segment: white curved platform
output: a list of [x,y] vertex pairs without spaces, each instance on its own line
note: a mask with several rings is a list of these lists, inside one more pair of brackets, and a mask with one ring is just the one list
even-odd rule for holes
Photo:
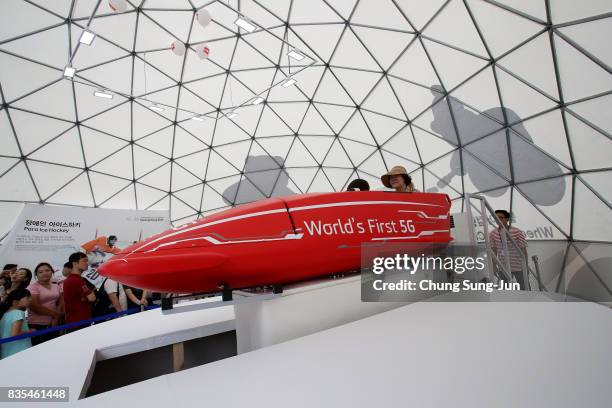
[[86,407],[131,406],[147,401],[156,401],[157,406],[189,407],[193,406],[288,407],[407,407],[574,407],[578,406],[601,407],[612,406],[612,389],[609,385],[612,360],[612,312],[607,308],[592,303],[450,303],[424,302],[403,307],[342,326],[191,369],[159,377],[79,401],[76,405]]
[[[70,393],[70,403],[76,402],[88,384],[96,361],[131,354],[197,338],[235,330],[234,310],[230,305],[180,314],[164,315],[157,309],[126,316],[65,335],[16,354],[0,361],[0,385],[20,387],[50,386],[69,387]],[[67,407],[69,403],[56,403],[44,402],[45,406],[58,406]],[[210,298],[191,302],[196,303],[219,300],[215,298]],[[20,403],[19,407],[36,406],[41,404]]]

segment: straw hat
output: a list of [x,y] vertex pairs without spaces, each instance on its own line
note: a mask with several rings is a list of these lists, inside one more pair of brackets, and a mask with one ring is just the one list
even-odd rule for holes
[[389,181],[390,177],[394,175],[400,175],[404,176],[406,186],[409,186],[411,183],[411,178],[408,174],[406,169],[402,166],[395,166],[385,174],[381,176],[381,180],[384,186],[388,188],[392,188]]

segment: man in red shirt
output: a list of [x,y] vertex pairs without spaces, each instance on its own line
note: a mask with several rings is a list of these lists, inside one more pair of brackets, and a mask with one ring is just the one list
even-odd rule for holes
[[85,281],[81,276],[82,272],[88,269],[88,260],[87,255],[81,252],[77,252],[70,255],[69,260],[73,267],[72,271],[63,282],[63,287],[65,310],[65,314],[66,324],[88,319],[92,318],[92,304],[95,300],[95,294],[88,287]]

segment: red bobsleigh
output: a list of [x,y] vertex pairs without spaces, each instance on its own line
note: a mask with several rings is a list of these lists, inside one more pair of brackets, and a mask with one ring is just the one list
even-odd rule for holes
[[377,192],[341,192],[297,195],[263,200],[243,205],[217,213],[159,234],[126,248],[99,267],[99,273],[130,286],[157,291],[183,293],[219,291],[220,285],[234,289],[293,282],[360,269],[360,244],[370,242],[431,242],[442,243],[451,241],[449,216],[450,200],[446,194]]

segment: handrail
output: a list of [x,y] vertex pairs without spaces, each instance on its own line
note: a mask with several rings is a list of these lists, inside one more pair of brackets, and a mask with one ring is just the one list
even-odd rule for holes
[[[474,226],[471,203],[470,199],[478,199],[481,203],[481,216],[483,219],[483,225],[485,237],[485,242],[487,254],[491,257],[501,270],[503,274],[511,280],[512,278],[510,263],[510,257],[508,251],[508,238],[511,243],[519,254],[523,264],[522,272],[526,290],[531,290],[531,285],[529,279],[530,275],[534,276],[537,280],[540,292],[547,290],[542,286],[539,271],[536,275],[529,266],[528,261],[521,248],[508,231],[499,220],[495,214],[495,212],[486,199],[486,198],[477,194],[470,194],[466,194],[468,213],[468,217],[472,226]],[[502,242],[502,250],[507,254],[504,258],[505,262],[505,267],[493,252],[489,242],[487,212],[490,213],[497,226],[503,233],[500,234]]]
[[[133,314],[141,311],[141,307],[136,307],[120,312],[112,313],[93,318],[65,324],[44,329],[21,334],[12,337],[0,338],[0,344],[6,343],[26,338],[34,337],[66,329],[70,329],[86,325],[92,323],[103,321],[130,314]],[[144,310],[149,310],[158,308],[161,306],[154,305],[144,307]]]

